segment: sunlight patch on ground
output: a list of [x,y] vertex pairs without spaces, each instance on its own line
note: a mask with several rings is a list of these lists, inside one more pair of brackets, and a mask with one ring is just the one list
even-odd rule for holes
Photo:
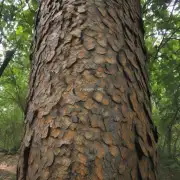
[[16,166],[12,165],[14,166],[8,165],[4,162],[3,164],[0,164],[0,170],[5,170],[15,174],[16,172]]
[[15,174],[16,172],[17,163],[18,157],[17,155],[4,155],[6,156],[1,156],[0,159],[0,170],[8,171],[9,172]]

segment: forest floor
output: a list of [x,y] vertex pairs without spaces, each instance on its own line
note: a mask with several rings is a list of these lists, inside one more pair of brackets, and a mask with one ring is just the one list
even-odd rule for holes
[[175,169],[171,170],[173,169],[170,170],[169,168],[161,166],[159,169],[158,178],[158,180],[179,180],[180,178],[180,169]]
[[[0,153],[0,180],[15,180],[16,178],[16,170],[18,158],[18,155],[5,155]],[[159,171],[159,176],[158,180],[179,180],[180,178],[180,170],[176,171],[171,171],[167,169],[162,167]]]
[[1,154],[0,155],[0,180],[15,180],[16,178],[16,169],[18,157],[18,155],[4,155],[3,153]]

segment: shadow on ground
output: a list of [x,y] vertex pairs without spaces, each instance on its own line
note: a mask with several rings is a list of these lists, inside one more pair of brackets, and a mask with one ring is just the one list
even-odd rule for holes
[[0,180],[16,180],[16,174],[9,171],[4,170],[0,169]]

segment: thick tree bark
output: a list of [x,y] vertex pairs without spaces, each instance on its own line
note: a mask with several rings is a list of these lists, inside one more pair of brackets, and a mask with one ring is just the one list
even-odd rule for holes
[[152,180],[156,179],[157,156],[156,149],[157,134],[154,128],[151,118],[151,112],[147,73],[146,68],[146,55],[144,47],[143,32],[139,0],[61,0],[57,1],[49,0],[41,0],[38,17],[39,21],[37,26],[36,39],[34,43],[34,52],[33,65],[30,80],[30,89],[26,114],[26,130],[22,144],[17,173],[17,180],[52,180],[75,179],[108,180],[112,179],[133,180]]

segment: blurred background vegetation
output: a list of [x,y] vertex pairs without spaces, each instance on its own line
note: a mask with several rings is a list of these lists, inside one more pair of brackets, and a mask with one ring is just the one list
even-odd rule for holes
[[[180,4],[179,0],[142,0],[142,8],[145,31],[145,40],[148,54],[149,64],[149,72],[153,114],[153,119],[158,129],[159,135],[159,141],[158,145],[159,155],[159,175],[160,179],[179,179],[180,175]],[[19,148],[21,139],[23,132],[24,111],[28,86],[28,82],[30,66],[30,62],[29,58],[31,45],[33,37],[33,30],[35,23],[35,15],[38,7],[36,0],[0,0],[0,65],[1,69],[5,59],[10,61],[0,78],[0,150],[5,150],[10,153],[15,153]]]

